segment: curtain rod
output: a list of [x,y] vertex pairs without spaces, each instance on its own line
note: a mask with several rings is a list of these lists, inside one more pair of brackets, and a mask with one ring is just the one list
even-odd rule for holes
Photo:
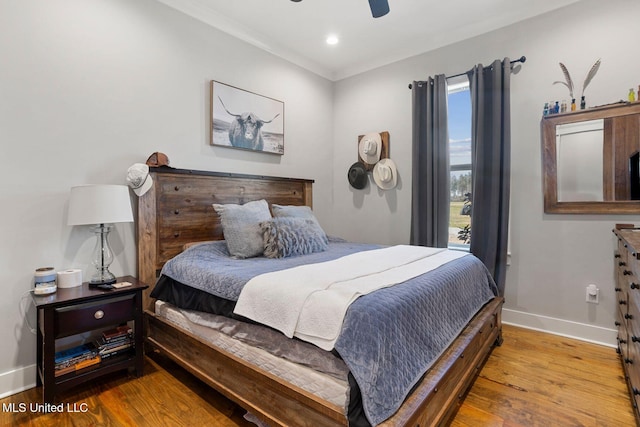
[[[510,64],[519,63],[523,63],[526,61],[526,57],[524,56],[519,57],[521,58],[511,61],[510,60]],[[446,79],[458,77],[466,74],[468,72],[465,72],[457,74],[451,76],[447,76]],[[412,85],[411,82],[408,86],[409,89],[412,89]],[[417,83],[424,83],[424,81],[420,81]]]

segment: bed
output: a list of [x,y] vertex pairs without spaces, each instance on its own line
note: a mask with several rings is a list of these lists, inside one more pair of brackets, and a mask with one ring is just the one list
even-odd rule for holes
[[[138,275],[140,280],[151,285],[145,296],[146,350],[161,352],[271,426],[345,426],[349,423],[343,406],[331,399],[313,392],[298,383],[268,370],[258,363],[247,360],[229,349],[205,339],[196,330],[171,321],[158,312],[162,310],[150,296],[164,264],[183,252],[184,247],[199,242],[204,246],[223,239],[221,222],[212,204],[242,204],[265,199],[270,205],[297,206],[312,206],[312,181],[308,180],[197,171],[161,167],[152,169],[153,188],[138,200]],[[501,297],[494,297],[484,304],[420,379],[395,413],[379,425],[386,426],[421,426],[446,424],[456,410],[493,347],[501,342]]]

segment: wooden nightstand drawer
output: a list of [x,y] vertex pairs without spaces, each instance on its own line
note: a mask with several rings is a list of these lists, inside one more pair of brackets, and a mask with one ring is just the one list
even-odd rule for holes
[[95,329],[105,327],[119,323],[123,323],[134,318],[136,308],[135,303],[136,294],[129,294],[107,299],[103,299],[98,301],[58,308],[54,309],[54,336],[57,338],[76,334],[91,329]]

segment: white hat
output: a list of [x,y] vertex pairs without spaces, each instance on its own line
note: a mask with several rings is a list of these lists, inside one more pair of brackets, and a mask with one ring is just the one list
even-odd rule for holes
[[153,183],[151,176],[149,174],[149,166],[145,164],[141,163],[136,163],[128,169],[127,174],[126,180],[129,186],[132,188],[136,195],[141,196],[143,195],[152,187]]
[[386,158],[379,161],[375,166],[373,170],[373,177],[375,181],[379,188],[386,190],[393,189],[397,184],[397,169],[395,164],[390,158]]
[[381,137],[379,133],[367,133],[360,140],[358,149],[360,157],[364,162],[372,165],[376,163],[380,160],[382,145]]

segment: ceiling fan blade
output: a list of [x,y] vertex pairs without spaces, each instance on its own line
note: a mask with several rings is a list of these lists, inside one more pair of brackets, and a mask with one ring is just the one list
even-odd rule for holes
[[374,18],[377,18],[386,15],[390,11],[389,7],[388,0],[369,0],[371,11]]

